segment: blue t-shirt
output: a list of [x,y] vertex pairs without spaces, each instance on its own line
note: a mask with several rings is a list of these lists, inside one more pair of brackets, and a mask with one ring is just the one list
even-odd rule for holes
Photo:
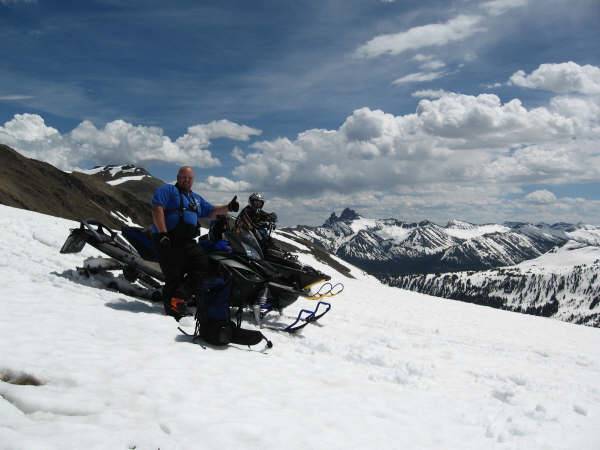
[[[182,198],[184,211],[183,216],[184,223],[194,225],[198,224],[198,218],[207,217],[214,210],[214,206],[205,200],[198,194],[191,192],[188,193],[180,192],[176,186],[171,184],[166,184],[157,188],[152,199],[152,206],[159,206],[164,207],[167,230],[170,231],[175,228],[179,221],[180,198]],[[152,233],[159,233],[157,228],[153,223],[152,228]]]

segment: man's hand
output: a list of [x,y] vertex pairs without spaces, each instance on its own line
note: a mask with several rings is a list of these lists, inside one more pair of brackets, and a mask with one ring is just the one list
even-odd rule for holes
[[162,249],[167,249],[171,248],[171,242],[170,238],[167,233],[159,233],[159,244]]
[[274,223],[276,223],[278,219],[278,218],[275,212],[273,212],[269,214],[270,218],[270,220]]
[[228,207],[228,211],[237,212],[239,211],[239,204],[237,201],[237,196],[238,195],[234,196],[227,206]]
[[216,206],[208,216],[211,219],[213,219],[220,215],[227,215],[227,213],[231,211],[234,212],[238,212],[240,206],[237,200],[237,195],[227,204]]

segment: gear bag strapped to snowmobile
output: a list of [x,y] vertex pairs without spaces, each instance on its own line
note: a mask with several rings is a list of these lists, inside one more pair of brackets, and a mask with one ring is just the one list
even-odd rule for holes
[[196,324],[195,336],[214,346],[225,346],[231,343],[251,346],[266,340],[268,348],[272,347],[271,342],[259,331],[243,329],[239,324],[235,324],[231,319],[230,312],[231,280],[229,276],[212,278],[204,282],[202,288],[197,297]]

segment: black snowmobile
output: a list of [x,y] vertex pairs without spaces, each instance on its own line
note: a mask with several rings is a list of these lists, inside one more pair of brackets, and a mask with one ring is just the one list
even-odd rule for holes
[[[238,329],[245,311],[251,311],[255,321],[260,327],[274,328],[293,333],[324,316],[332,306],[321,299],[338,294],[343,288],[342,284],[331,285],[329,276],[309,266],[300,264],[295,256],[278,248],[271,237],[275,224],[267,225],[267,230],[261,230],[261,245],[253,232],[235,228],[235,218],[223,216],[210,223],[208,234],[201,237],[198,242],[205,250],[214,266],[231,280],[230,306],[235,309]],[[119,290],[127,294],[141,297],[155,301],[161,301],[161,289],[164,276],[160,268],[149,231],[140,227],[123,226],[120,235],[99,222],[92,220],[81,220],[79,228],[72,229],[60,253],[79,253],[87,243],[111,258],[88,258],[78,272],[99,277],[110,275],[106,278],[108,287]],[[290,325],[275,327],[263,320],[270,311],[281,311],[300,297],[319,300],[314,310],[302,309]],[[122,277],[115,278],[107,271],[122,271]],[[311,286],[322,284],[315,293],[311,294]],[[197,302],[190,293],[188,304],[193,305]]]

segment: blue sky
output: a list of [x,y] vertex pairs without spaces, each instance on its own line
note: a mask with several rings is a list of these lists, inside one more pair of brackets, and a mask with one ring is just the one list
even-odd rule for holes
[[[600,4],[594,0],[389,1],[364,0],[280,2],[217,1],[34,1],[0,0],[0,126],[0,139],[31,156],[70,169],[94,164],[132,162],[146,167],[165,180],[173,179],[175,168],[186,161],[197,167],[197,190],[216,201],[255,189],[264,191],[288,223],[319,223],[332,210],[351,205],[368,215],[443,221],[456,216],[472,221],[543,220],[600,221],[600,197],[596,174],[589,172],[598,143],[598,121],[592,117],[598,102],[595,68],[599,68]],[[500,121],[512,122],[504,105],[517,98],[528,112],[513,120],[532,120],[516,128],[485,129],[489,114],[477,135],[477,119],[447,133],[456,105],[479,112],[481,105],[470,100],[484,93],[496,95],[501,104],[489,108],[500,111]],[[574,129],[586,150],[570,149],[579,159],[567,176],[557,176],[550,167],[539,168],[535,157],[561,162]],[[423,140],[405,138],[412,114],[448,114],[444,129],[423,121],[415,133],[426,133]],[[456,161],[478,160],[483,167],[516,168],[500,179],[493,174],[478,179],[474,167]],[[589,115],[576,118],[564,102],[585,101]],[[168,144],[145,154],[137,145],[153,145],[159,135],[168,137]],[[349,120],[361,126],[354,139],[344,134]],[[562,92],[556,78],[583,81]],[[541,124],[535,108],[544,108],[556,116]],[[374,123],[381,125],[387,140],[368,131]],[[519,159],[510,158],[518,147],[531,149]],[[298,134],[314,129],[331,131],[299,138]],[[440,91],[454,93],[441,105]],[[559,109],[552,99],[568,96]],[[519,81],[509,81],[517,71],[525,72]],[[171,144],[186,148],[184,152],[169,151]],[[581,202],[588,201],[590,213],[582,213]],[[556,139],[545,139],[543,133],[556,131]],[[106,131],[106,124],[119,120],[119,126]],[[569,129],[555,123],[570,119]],[[455,144],[462,136],[469,144]],[[214,123],[225,119],[217,132]],[[94,128],[80,126],[88,120]],[[435,180],[427,176],[438,169]],[[421,109],[421,101],[433,103]],[[488,138],[496,143],[486,148]],[[572,61],[576,66],[559,66]],[[352,177],[364,169],[364,176]]]

